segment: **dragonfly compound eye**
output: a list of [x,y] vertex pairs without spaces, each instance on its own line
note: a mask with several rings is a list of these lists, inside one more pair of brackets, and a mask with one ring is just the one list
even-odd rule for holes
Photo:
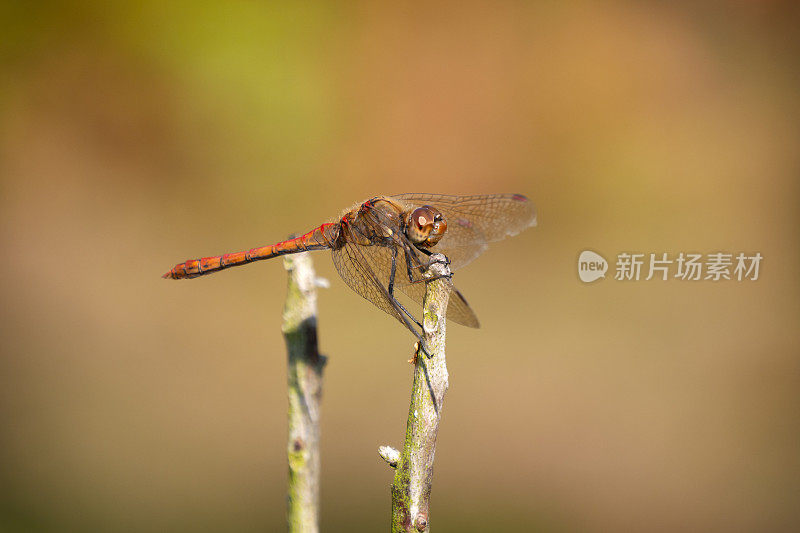
[[406,234],[410,241],[418,245],[425,247],[432,247],[440,241],[446,232],[447,224],[439,210],[429,205],[427,205],[414,209],[408,219],[406,227]]
[[409,217],[406,227],[406,234],[410,241],[416,244],[424,243],[428,238],[434,228],[436,212],[429,206],[423,206],[413,210]]

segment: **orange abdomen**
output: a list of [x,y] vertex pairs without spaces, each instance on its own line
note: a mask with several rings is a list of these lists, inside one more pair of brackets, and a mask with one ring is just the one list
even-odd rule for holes
[[287,254],[296,253],[304,251],[331,248],[338,237],[339,224],[328,223],[320,226],[302,236],[275,244],[256,248],[250,250],[216,256],[188,260],[175,266],[161,277],[168,279],[188,279],[216,272],[230,267],[242,265]]

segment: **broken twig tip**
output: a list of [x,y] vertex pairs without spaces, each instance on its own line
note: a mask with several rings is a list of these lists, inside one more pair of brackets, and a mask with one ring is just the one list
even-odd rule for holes
[[419,342],[415,342],[414,346],[414,350],[411,357],[407,362],[412,365],[416,365],[418,357],[418,353],[420,348],[420,344]]
[[422,532],[426,530],[428,526],[427,514],[423,512],[418,514],[415,521],[415,526],[418,531]]
[[379,454],[387,463],[391,468],[396,468],[399,462],[400,458],[400,452],[396,449],[389,446],[379,446]]

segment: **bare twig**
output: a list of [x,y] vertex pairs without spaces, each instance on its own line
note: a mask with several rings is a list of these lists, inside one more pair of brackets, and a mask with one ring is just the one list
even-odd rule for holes
[[316,287],[318,283],[308,251],[285,257],[284,265],[289,274],[288,289],[284,310],[282,329],[288,350],[288,444],[287,448],[289,469],[287,521],[289,532],[316,533],[319,529],[319,474],[320,470],[319,431],[320,402],[322,389],[322,377],[326,358],[318,353],[317,332]]
[[423,338],[432,357],[425,356],[421,350],[417,350],[411,400],[408,417],[406,434],[402,454],[389,447],[381,447],[380,454],[395,471],[392,487],[392,532],[429,532],[429,502],[432,484],[435,447],[444,396],[449,386],[445,355],[446,312],[451,287],[449,267],[440,253],[431,256],[431,264],[425,276],[434,279],[427,283],[423,307]]

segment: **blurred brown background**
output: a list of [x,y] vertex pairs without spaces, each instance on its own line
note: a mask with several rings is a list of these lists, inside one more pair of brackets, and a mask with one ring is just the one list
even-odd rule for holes
[[[337,215],[343,209],[374,194],[404,192],[524,192],[539,206],[539,227],[501,243],[455,278],[482,320],[482,330],[449,327],[448,350],[451,380],[438,447],[431,519],[436,531],[785,531],[800,528],[800,377],[798,213],[800,117],[797,14],[791,4],[753,1],[708,3],[477,3],[418,7],[385,4],[132,2],[2,3],[0,14],[0,211],[2,237],[0,399],[0,528],[4,531],[282,531],[285,526],[285,352],[279,326],[287,276],[278,260],[178,284],[158,277],[180,260],[269,244]],[[381,531],[388,525],[390,471],[377,456],[377,445],[402,442],[411,380],[411,337],[399,325],[364,302],[339,281],[326,252],[314,262],[333,287],[320,293],[320,348],[330,357],[324,398],[322,514],[324,530]],[[586,247],[614,258],[618,252],[760,252],[764,258],[758,282],[602,281],[586,286],[576,278],[576,257]]]

